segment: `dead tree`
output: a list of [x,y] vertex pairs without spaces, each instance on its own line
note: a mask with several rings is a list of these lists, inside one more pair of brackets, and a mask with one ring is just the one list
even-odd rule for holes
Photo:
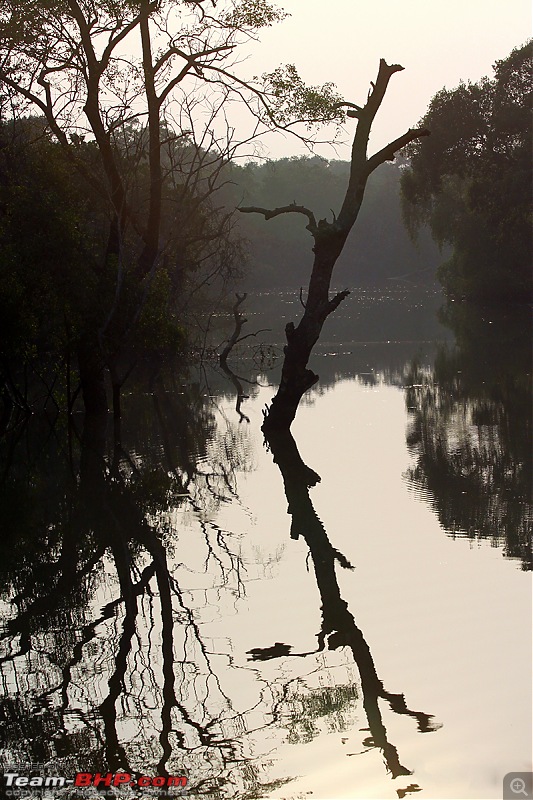
[[240,295],[236,293],[236,301],[233,307],[233,314],[235,322],[234,330],[230,337],[227,341],[219,357],[219,362],[223,371],[233,384],[237,392],[236,409],[240,423],[244,420],[249,423],[250,419],[242,413],[241,409],[242,401],[248,397],[244,392],[241,380],[228,366],[227,359],[236,344],[248,338],[258,336],[256,335],[271,329],[262,329],[244,336],[240,336],[244,324],[248,321],[239,309],[242,304],[247,298],[247,293]]
[[300,401],[305,392],[318,381],[318,377],[307,365],[313,347],[319,338],[324,322],[349,293],[347,289],[330,297],[330,287],[333,269],[359,213],[368,177],[381,163],[394,160],[396,153],[411,141],[430,134],[426,129],[411,129],[368,158],[367,147],[372,123],[384,97],[391,76],[404,68],[399,65],[389,65],[381,58],[377,78],[363,107],[350,103],[339,104],[349,106],[348,115],[357,119],[357,127],[352,146],[350,176],[344,200],[338,216],[333,215],[333,221],[316,220],[314,213],[306,207],[297,204],[271,209],[256,207],[239,208],[242,213],[260,213],[268,220],[285,213],[298,213],[308,218],[307,228],[313,236],[314,259],[304,313],[297,327],[291,321],[285,328],[287,343],[284,349],[285,355],[279,389],[265,415],[263,431],[289,429],[293,421]]

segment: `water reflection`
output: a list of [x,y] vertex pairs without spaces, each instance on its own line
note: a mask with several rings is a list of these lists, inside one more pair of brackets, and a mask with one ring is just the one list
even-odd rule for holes
[[428,498],[435,509],[443,527],[451,534],[490,539],[495,545],[503,545],[505,555],[521,559],[523,569],[532,569],[531,543],[533,524],[533,509],[531,504],[532,468],[531,320],[529,309],[518,307],[505,315],[490,309],[476,314],[471,308],[457,304],[445,310],[445,319],[456,335],[456,348],[441,347],[436,359],[434,371],[427,372],[415,363],[405,377],[408,387],[405,400],[412,418],[407,442],[416,458],[416,464],[407,475],[414,488]]
[[[259,643],[248,652],[248,665],[234,658],[231,647],[217,647],[205,628],[206,612],[245,597],[247,578],[239,538],[216,522],[216,511],[225,501],[239,502],[235,476],[251,466],[249,447],[239,424],[217,430],[213,407],[197,383],[174,392],[156,392],[136,415],[135,436],[126,423],[120,432],[104,416],[85,419],[82,432],[61,429],[57,421],[38,419],[9,441],[0,501],[7,533],[1,565],[6,620],[1,635],[2,652],[0,663],[5,697],[0,708],[3,723],[1,745],[8,760],[44,764],[58,773],[124,771],[134,775],[190,775],[190,790],[213,797],[263,796],[290,778],[269,779],[269,741],[261,739],[267,729],[276,729],[292,744],[308,742],[325,729],[342,732],[353,727],[359,699],[355,676],[313,686],[313,676],[328,676],[328,665],[315,660],[327,651],[347,649],[359,671],[363,706],[369,724],[364,748],[379,748],[391,777],[411,775],[386,732],[378,702],[385,699],[395,713],[414,717],[421,732],[434,729],[429,715],[409,709],[402,694],[390,694],[380,681],[368,645],[340,593],[335,567],[353,569],[344,555],[333,547],[310,502],[309,489],[320,477],[303,463],[291,435],[269,440],[284,481],[292,519],[291,538],[303,537],[309,548],[322,604],[322,621],[313,652],[295,652],[289,643]],[[268,678],[257,663],[281,658],[302,664],[301,670],[284,669]],[[194,513],[194,539],[174,523],[175,514]],[[255,696],[244,706],[240,696],[241,684],[256,682]]]
[[[207,456],[209,438],[213,430],[213,413],[204,399],[200,409],[195,385],[186,392],[154,398],[150,425],[137,418],[137,450],[127,451],[116,433],[109,451],[107,416],[87,418],[80,438],[47,420],[23,430],[9,443],[0,503],[6,526],[2,564],[3,599],[9,611],[1,636],[3,653],[0,660],[5,698],[1,706],[3,755],[22,764],[45,763],[68,775],[76,771],[125,771],[131,774],[176,775],[191,773],[196,787],[216,787],[219,774],[243,760],[236,730],[245,727],[214,666],[217,654],[208,650],[189,593],[180,583],[172,553],[177,543],[170,540],[169,509],[174,513],[186,502],[197,510],[217,505],[235,490],[231,480],[237,464],[225,457],[222,471]],[[242,590],[240,557],[229,535],[206,517],[201,520],[203,572],[217,570],[220,584],[237,594]],[[159,425],[159,447],[138,447],[153,435],[153,425]],[[167,427],[168,415],[177,423]]]
[[[378,703],[378,699],[385,699],[395,713],[412,717],[416,720],[419,732],[427,732],[435,730],[437,726],[431,722],[432,716],[409,709],[402,694],[394,694],[387,691],[378,676],[369,646],[341,594],[336,574],[336,563],[342,568],[350,570],[355,569],[342,553],[333,547],[309,497],[309,489],[320,481],[320,476],[303,462],[291,433],[287,431],[269,434],[268,443],[282,475],[288,504],[288,512],[292,517],[290,534],[292,539],[303,538],[309,548],[321,601],[322,618],[320,631],[317,635],[318,653],[325,649],[334,650],[344,647],[349,649],[360,674],[363,703],[370,734],[364,741],[365,747],[381,749],[387,770],[393,778],[412,774],[411,770],[402,765],[397,749],[389,740]],[[262,650],[256,648],[253,652],[256,658],[261,653],[269,658],[288,654],[289,647],[277,643],[275,647]],[[419,790],[415,784],[409,791]]]
[[[353,570],[348,558],[331,542],[311,503],[309,491],[321,478],[304,463],[291,436],[269,439],[277,469],[253,442],[260,412],[252,401],[261,388],[238,377],[231,408],[220,384],[166,377],[150,394],[125,396],[122,430],[114,430],[110,418],[87,420],[81,431],[41,416],[15,428],[1,441],[0,509],[4,535],[0,541],[3,626],[0,637],[0,668],[4,697],[0,705],[0,744],[4,757],[24,763],[43,763],[56,772],[127,770],[130,774],[189,775],[191,794],[217,799],[264,797],[298,773],[291,756],[277,770],[273,766],[278,752],[332,732],[345,743],[364,712],[363,751],[382,755],[388,775],[397,778],[399,798],[422,790],[410,772],[422,762],[411,763],[395,723],[402,717],[407,731],[429,732],[436,727],[428,713],[412,710],[403,694],[389,692],[378,675],[386,675],[382,653],[377,664],[346,600],[338,570]],[[439,354],[435,376],[418,367],[411,372],[407,397],[413,424],[409,442],[417,459],[409,480],[433,502],[446,528],[506,540],[506,553],[525,558],[530,525],[523,501],[531,478],[528,365],[522,337],[514,342],[510,322],[483,345],[486,364],[468,341]],[[273,591],[313,591],[314,582],[303,569],[300,584],[291,571],[287,583],[277,583],[278,572],[296,566],[299,544],[276,540],[268,511],[254,532],[254,507],[247,508],[242,488],[263,456],[280,490],[279,467],[291,515],[291,538],[305,543],[321,603],[315,645],[302,644],[277,630]],[[350,375],[358,371],[370,394],[381,364],[350,358]],[[251,595],[261,598],[262,621],[248,618],[249,632],[240,639]],[[324,391],[330,392],[340,368],[324,356]],[[254,485],[274,498],[261,470]],[[399,381],[399,354],[387,373]],[[441,736],[418,738],[434,747],[441,747]],[[371,779],[379,781],[385,772],[379,762]],[[433,680],[432,710],[441,685]],[[377,655],[377,637],[364,625]],[[448,715],[443,733],[450,732],[455,720]],[[345,762],[346,747],[333,763]],[[422,677],[419,691],[431,690]],[[420,622],[411,611],[415,634]]]
[[[132,397],[123,430],[111,425],[108,416],[86,418],[81,432],[61,428],[59,420],[36,419],[6,442],[6,465],[0,493],[0,510],[6,523],[1,565],[5,619],[0,638],[0,664],[4,695],[0,708],[4,760],[27,764],[44,764],[58,774],[73,775],[76,771],[189,776],[189,791],[215,798],[263,796],[291,778],[270,778],[272,730],[279,741],[308,742],[325,728],[341,732],[353,725],[359,697],[354,678],[344,682],[328,678],[328,664],[303,658],[348,645],[362,674],[363,701],[371,732],[364,745],[381,748],[392,775],[410,774],[389,742],[376,701],[382,696],[400,713],[414,714],[421,730],[429,730],[429,717],[408,710],[401,696],[387,693],[378,679],[366,643],[340,596],[333,563],[350,566],[342,554],[332,548],[313,511],[303,479],[317,475],[300,463],[293,475],[293,494],[308,497],[294,520],[310,529],[304,534],[312,546],[324,615],[317,651],[291,654],[289,644],[253,648],[246,663],[235,657],[231,640],[220,643],[209,634],[209,618],[245,598],[247,577],[239,536],[217,523],[217,512],[226,503],[239,504],[236,478],[253,464],[244,426],[227,424],[197,382],[146,398]],[[301,671],[284,670],[267,677],[256,663],[283,656],[300,656]],[[127,425],[137,403],[135,432]],[[245,685],[252,696],[244,702],[241,696]],[[182,523],[192,514],[190,528]]]

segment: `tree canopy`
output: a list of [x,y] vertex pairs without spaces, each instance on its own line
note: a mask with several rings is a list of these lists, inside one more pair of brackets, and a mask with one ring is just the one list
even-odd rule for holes
[[422,223],[428,223],[436,241],[453,246],[453,255],[440,267],[439,276],[447,294],[485,302],[509,300],[529,300],[531,291],[531,149],[532,49],[529,43],[515,50],[505,59],[495,63],[493,79],[484,78],[477,83],[462,83],[454,90],[442,89],[433,99],[422,123],[431,130],[431,137],[413,142],[407,150],[411,167],[403,175],[402,188],[405,219],[411,231],[415,233]]
[[[103,374],[109,369],[115,395],[132,367],[128,353],[135,338],[169,340],[163,330],[168,305],[182,312],[186,304],[185,276],[204,270],[196,285],[205,285],[218,276],[235,270],[241,257],[237,238],[232,237],[231,213],[220,212],[213,197],[221,183],[221,171],[238,146],[226,109],[234,99],[251,113],[252,132],[243,138],[253,140],[265,130],[345,118],[339,98],[331,84],[306,88],[292,64],[256,78],[243,75],[237,48],[286,15],[265,0],[96,0],[7,0],[0,10],[0,110],[2,121],[9,125],[38,113],[46,123],[45,135],[58,165],[58,147],[63,153],[62,172],[78,176],[70,181],[80,196],[81,206],[72,203],[71,189],[62,191],[62,179],[49,175],[55,215],[64,213],[67,224],[55,240],[54,262],[43,260],[40,269],[49,269],[50,284],[59,261],[72,282],[76,268],[64,239],[85,226],[93,238],[90,258],[83,261],[94,287],[92,309],[74,345],[86,409],[97,413],[108,409]],[[84,219],[83,194],[92,198],[98,223],[96,232],[93,218]],[[18,177],[11,170],[9,203],[15,208]],[[29,188],[37,213],[47,215],[37,190]],[[10,220],[15,218],[7,214],[3,242],[10,248]],[[35,253],[44,248],[36,228],[31,235]],[[48,238],[54,236],[51,217],[45,226]],[[77,220],[68,218],[76,207]],[[147,318],[158,324],[145,326]]]

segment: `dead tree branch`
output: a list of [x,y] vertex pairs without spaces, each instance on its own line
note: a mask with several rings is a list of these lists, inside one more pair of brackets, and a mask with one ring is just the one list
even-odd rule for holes
[[238,310],[247,297],[247,293],[240,295],[236,292],[236,301],[233,307],[233,313],[235,321],[235,328],[222,352],[219,357],[219,362],[221,366],[225,366],[227,361],[227,357],[239,339],[240,333],[243,326],[247,321],[243,314]]
[[309,223],[306,227],[314,235],[318,229],[318,228],[315,216],[311,210],[303,206],[295,204],[290,205],[273,209],[267,209],[253,206],[251,207],[240,207],[238,210],[242,213],[257,213],[262,214],[265,218],[265,220],[269,220],[280,215],[288,213],[298,213],[308,217]]

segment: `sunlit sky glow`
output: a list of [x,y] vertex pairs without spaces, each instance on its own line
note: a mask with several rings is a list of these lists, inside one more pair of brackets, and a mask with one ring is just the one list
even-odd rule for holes
[[[523,44],[531,35],[531,5],[529,0],[279,0],[275,4],[291,14],[290,18],[261,33],[260,41],[253,49],[244,70],[252,74],[270,71],[281,63],[294,63],[305,81],[312,86],[332,80],[346,99],[360,104],[365,101],[371,80],[375,79],[380,58],[403,65],[406,70],[393,76],[388,92],[374,126],[371,149],[377,149],[416,124],[425,112],[432,96],[442,87],[453,88],[462,80],[478,81],[484,75],[492,75],[492,66],[495,61],[506,57],[513,48]],[[277,157],[303,152],[293,137],[268,139],[265,153]],[[349,152],[347,146],[338,148],[338,157],[347,158]],[[326,156],[336,157],[330,148],[321,152]]]

